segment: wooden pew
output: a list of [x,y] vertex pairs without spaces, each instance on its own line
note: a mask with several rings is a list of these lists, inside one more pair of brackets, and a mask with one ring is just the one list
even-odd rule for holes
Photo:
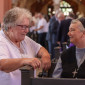
[[30,77],[34,77],[34,72],[33,68],[28,66],[23,66],[25,67],[20,68],[21,72],[21,85],[31,85],[30,82]]

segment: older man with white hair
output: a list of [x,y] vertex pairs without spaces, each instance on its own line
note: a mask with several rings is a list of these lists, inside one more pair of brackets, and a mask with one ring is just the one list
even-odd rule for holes
[[[20,72],[19,68],[25,66],[25,65],[29,65],[33,67],[34,69],[39,68],[42,66],[42,68],[46,70],[49,69],[50,65],[51,65],[50,56],[46,49],[39,44],[34,41],[25,35],[29,32],[29,27],[31,20],[32,17],[30,12],[27,10],[23,8],[20,8],[16,7],[14,8],[9,10],[5,15],[3,21],[2,27],[3,27],[1,31],[0,32],[0,51],[1,49],[0,54],[0,84],[3,85],[21,85],[21,70]],[[41,61],[37,58],[36,57],[36,56],[41,57]]]

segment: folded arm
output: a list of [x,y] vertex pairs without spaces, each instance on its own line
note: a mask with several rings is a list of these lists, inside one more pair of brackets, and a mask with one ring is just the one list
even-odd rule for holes
[[29,65],[33,67],[34,69],[39,68],[40,68],[41,64],[40,60],[36,58],[18,58],[14,59],[1,59],[0,62],[0,69],[1,71],[10,72],[20,68],[21,67],[26,66],[24,65]]
[[50,56],[47,50],[43,47],[41,47],[38,53],[38,57],[41,57],[41,61],[42,67],[43,69],[48,70],[49,69],[51,65],[51,61]]

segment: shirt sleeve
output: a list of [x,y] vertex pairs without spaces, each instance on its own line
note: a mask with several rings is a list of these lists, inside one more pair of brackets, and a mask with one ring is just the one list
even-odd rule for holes
[[59,58],[55,68],[52,76],[54,78],[60,78],[61,77],[62,69],[62,63],[61,58]]
[[34,50],[36,53],[36,55],[42,46],[34,41],[32,39],[31,44],[31,46]]
[[44,20],[43,18],[40,24],[40,26],[44,26],[45,21]]
[[28,37],[26,37],[28,42],[29,42],[30,46],[32,50],[33,51],[34,51],[37,56],[37,54],[38,52],[42,46],[34,41]]

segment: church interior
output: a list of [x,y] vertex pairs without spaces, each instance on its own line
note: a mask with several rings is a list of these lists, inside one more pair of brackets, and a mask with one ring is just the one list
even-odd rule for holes
[[[68,35],[71,36],[71,34],[67,32],[71,31],[69,30],[70,24],[72,24],[71,21],[67,29],[65,29],[66,27],[67,26],[63,25],[63,21],[70,18],[69,17],[71,12],[74,16],[73,15],[71,19],[73,20],[73,18],[74,17],[74,19],[79,19],[77,18],[85,17],[85,0],[0,0],[0,11],[1,9],[0,16],[0,21],[1,25],[0,29],[2,29],[3,19],[4,16],[6,12],[13,8],[17,7],[22,8],[24,8],[30,11],[32,15],[32,18],[35,14],[36,13],[40,13],[46,17],[48,16],[49,19],[45,22],[47,23],[49,22],[48,30],[44,32],[47,34],[45,36],[44,34],[40,43],[38,40],[39,36],[38,32],[39,31],[35,32],[34,28],[31,27],[34,26],[34,23],[31,23],[30,28],[31,28],[28,34],[26,35],[36,42],[42,45],[48,51],[50,56],[51,56],[51,67],[50,69],[46,71],[41,68],[40,69],[36,69],[36,72],[32,67],[28,66],[25,66],[20,68],[21,72],[21,85],[85,85],[85,75],[84,75],[82,80],[81,77],[77,78],[75,75],[79,72],[80,72],[78,68],[78,70],[76,69],[73,71],[72,71],[73,76],[75,76],[75,77],[72,78],[68,77],[68,76],[72,76],[72,75],[68,73],[70,73],[70,71],[69,69],[74,69],[74,66],[72,65],[71,64],[72,68],[69,66],[69,68],[68,70],[67,67],[69,65],[65,66],[63,65],[62,69],[66,69],[62,75],[63,76],[67,78],[52,78],[53,73],[60,56],[62,56],[62,53],[67,50],[70,46],[72,44],[74,46],[70,41],[68,37]],[[57,19],[57,18],[61,20],[57,22],[60,24],[58,26],[58,31],[59,29],[57,36],[53,37],[50,41],[48,39],[49,35],[47,36],[48,33],[51,25],[50,25],[52,17],[56,15],[56,12],[57,10],[63,12],[59,14],[62,14],[63,17],[62,20],[60,15],[59,16],[57,15],[56,21]],[[68,64],[68,63],[70,64],[72,60],[68,57],[68,59],[69,61],[65,63],[65,60],[67,57],[65,58],[60,57],[64,60],[63,64]],[[69,54],[71,55],[74,50],[74,48]],[[54,42],[51,41],[55,41],[56,43],[56,45],[52,43]],[[74,61],[76,61],[74,58],[73,63],[74,64],[76,65]],[[39,20],[36,27],[38,28]],[[81,72],[78,76],[80,76],[82,74]],[[83,72],[81,67],[80,69],[83,73]],[[46,44],[45,45],[43,44],[42,43],[42,42]],[[65,71],[68,71],[66,74]],[[69,22],[68,20],[65,24],[68,22]],[[50,46],[50,42],[52,46]],[[59,68],[58,73],[60,70]],[[74,31],[74,30],[70,30],[72,31]],[[65,55],[69,56],[67,54]],[[55,26],[55,21],[54,24]],[[43,39],[45,38],[46,40]],[[70,52],[69,50],[68,52]],[[65,75],[69,75],[67,76]],[[62,24],[62,27],[61,25]],[[34,30],[31,30],[32,29]],[[55,35],[55,32],[54,33]],[[85,54],[84,55],[85,57]],[[85,62],[84,63],[85,65]],[[74,78],[76,79],[73,79]]]
[[[66,8],[66,7],[64,4],[63,6],[58,4],[63,4],[62,1],[68,2],[67,3],[71,6],[69,7],[67,6],[67,8],[69,8],[71,7],[74,13],[77,14],[84,16],[85,14],[85,9],[84,11],[85,4],[85,0],[57,0],[59,1],[55,0],[12,0],[14,1],[12,5],[12,6],[16,6],[23,7],[28,9],[33,13],[37,12],[41,12],[47,14],[48,14],[48,10],[50,9],[47,9],[51,7],[51,8],[53,11],[55,7],[55,9],[59,8],[57,7]],[[61,1],[61,3],[56,3],[60,1]]]
[[[6,0],[1,0],[1,3],[0,8],[2,11],[2,13],[0,15],[1,15],[0,20],[1,21],[3,20],[1,19],[6,11],[13,7],[17,7],[16,6],[25,8],[30,10],[32,13],[33,14],[36,12],[41,12],[45,14],[48,14],[49,10],[50,7],[51,9],[51,14],[55,8],[56,11],[56,9],[61,8],[61,9],[64,8],[72,8],[72,10],[75,14],[79,16],[80,15],[81,16],[85,16],[85,9],[84,11],[85,5],[85,0],[60,0],[56,1],[58,0],[10,0],[4,1]],[[71,7],[63,5],[62,7],[63,2],[62,1],[65,1],[66,4],[67,2],[70,6]],[[61,7],[60,5],[60,1],[61,1]]]

